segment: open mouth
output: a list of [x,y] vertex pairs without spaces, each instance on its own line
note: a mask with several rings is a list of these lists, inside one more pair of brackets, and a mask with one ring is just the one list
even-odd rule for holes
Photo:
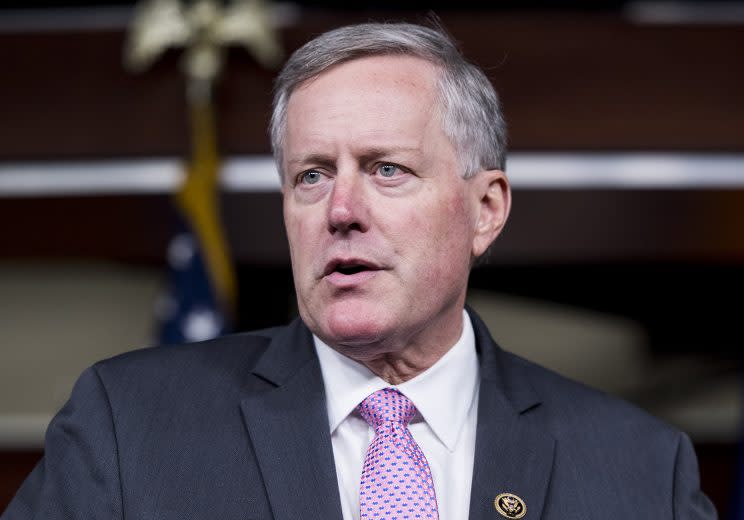
[[326,276],[336,273],[346,276],[350,276],[367,271],[375,271],[380,269],[376,266],[367,262],[356,259],[351,259],[349,260],[338,260],[330,262],[326,267],[324,274]]
[[352,275],[364,271],[370,270],[371,269],[367,266],[359,264],[352,264],[348,265],[338,265],[333,271],[338,272],[344,275]]

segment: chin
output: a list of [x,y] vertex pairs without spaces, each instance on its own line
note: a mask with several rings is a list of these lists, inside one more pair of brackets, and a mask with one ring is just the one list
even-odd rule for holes
[[379,343],[386,335],[386,331],[390,331],[390,325],[384,317],[378,315],[373,311],[368,311],[361,307],[357,309],[349,309],[347,304],[345,309],[334,310],[332,305],[320,323],[321,335],[331,346],[345,346],[364,349],[365,346],[372,346]]

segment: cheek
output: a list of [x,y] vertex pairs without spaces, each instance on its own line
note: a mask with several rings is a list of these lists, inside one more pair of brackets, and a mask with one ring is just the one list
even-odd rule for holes
[[319,264],[324,261],[325,251],[329,246],[327,238],[326,224],[315,210],[300,211],[296,209],[285,213],[285,225],[290,252],[292,268],[296,283],[306,284],[312,282],[321,266]]
[[402,237],[403,245],[411,256],[418,256],[415,263],[423,280],[427,283],[435,283],[451,276],[460,276],[459,265],[469,266],[473,226],[468,206],[463,196],[450,196],[440,198],[419,207],[405,216],[406,228],[410,230],[406,237]]
[[307,230],[303,228],[303,220],[294,216],[286,220],[286,227],[288,240],[291,248],[299,253],[303,249],[299,243],[304,237],[307,237]]
[[471,209],[462,195],[453,190],[454,194],[439,200],[433,208],[429,219],[432,229],[431,234],[437,239],[436,246],[454,258],[463,255],[469,257],[471,241],[474,227],[472,220]]
[[311,213],[307,211],[303,211],[302,207],[294,204],[285,202],[284,219],[287,236],[291,248],[296,249],[297,254],[303,250],[304,243],[300,245],[300,242],[305,242],[310,235],[308,227],[310,219]]
[[309,253],[306,241],[311,235],[307,226],[307,220],[302,218],[302,215],[296,210],[289,210],[285,209],[284,216],[285,227],[293,266],[295,270],[306,264],[301,258],[306,257]]

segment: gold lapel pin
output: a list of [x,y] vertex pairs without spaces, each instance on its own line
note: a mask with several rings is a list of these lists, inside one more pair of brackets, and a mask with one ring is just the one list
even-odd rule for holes
[[503,516],[510,519],[519,519],[525,516],[527,509],[525,502],[521,498],[514,494],[510,493],[501,493],[494,499],[494,508]]

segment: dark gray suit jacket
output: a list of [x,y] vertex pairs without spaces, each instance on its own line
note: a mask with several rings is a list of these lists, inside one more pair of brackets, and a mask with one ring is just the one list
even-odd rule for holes
[[[41,519],[136,519],[141,520],[230,519],[342,519],[320,368],[308,329],[298,320],[286,327],[235,335],[178,348],[155,348],[133,352],[97,364],[82,374],[68,403],[55,418],[47,431],[45,457],[23,485],[0,520]],[[494,498],[503,491],[519,495],[527,505],[525,520],[640,519],[713,519],[716,513],[699,488],[696,457],[687,437],[628,404],[586,388],[499,349],[480,320],[472,313],[481,368],[476,450],[469,518],[495,520],[502,518],[493,507]]]

